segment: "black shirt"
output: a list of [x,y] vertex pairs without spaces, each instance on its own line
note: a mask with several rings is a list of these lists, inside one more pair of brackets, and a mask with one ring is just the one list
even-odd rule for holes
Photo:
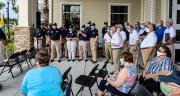
[[39,38],[41,38],[43,35],[42,31],[36,31],[38,32],[34,32],[34,37]]
[[77,32],[75,31],[68,31],[67,34],[67,38],[73,38],[77,37]]
[[90,36],[90,38],[96,38],[97,35],[98,37],[98,31],[95,27],[95,29],[91,29]]
[[62,38],[65,38],[67,35],[68,29],[63,27],[62,26],[59,30],[60,32],[60,36],[61,34]]
[[91,27],[90,26],[85,28],[85,32],[87,33],[87,40],[91,40],[90,39]]
[[102,30],[102,37],[104,37],[104,36],[107,32],[107,27],[103,27]]
[[85,32],[81,32],[86,35],[86,37],[81,34],[79,34],[79,40],[82,40],[87,41],[88,40],[87,33]]
[[51,40],[59,40],[60,38],[60,33],[58,29],[56,28],[57,29],[52,29],[50,32],[50,36]]

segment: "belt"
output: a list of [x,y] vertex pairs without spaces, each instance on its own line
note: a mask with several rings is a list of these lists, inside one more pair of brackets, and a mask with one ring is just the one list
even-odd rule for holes
[[144,48],[141,48],[141,50],[146,49],[148,49],[148,47]]
[[112,50],[123,49],[121,48],[112,48]]
[[112,42],[104,42],[108,44]]
[[135,45],[129,45],[132,46],[137,46]]

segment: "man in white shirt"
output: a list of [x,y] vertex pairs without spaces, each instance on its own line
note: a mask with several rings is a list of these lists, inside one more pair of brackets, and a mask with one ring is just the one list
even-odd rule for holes
[[139,40],[137,31],[135,29],[131,24],[130,26],[130,32],[129,41],[130,51],[133,55],[133,61],[135,65],[137,58],[136,54],[137,56],[137,41]]
[[174,52],[175,54],[174,47],[175,39],[176,35],[176,31],[174,27],[173,26],[173,20],[171,19],[169,19],[167,23],[167,27],[164,33],[163,40],[163,42],[162,43],[167,46],[170,50],[171,52],[171,56],[174,61],[175,59],[175,57]]
[[107,28],[107,34],[106,32],[103,38],[103,39],[105,43],[105,56],[106,58],[105,63],[108,63],[109,61],[109,57],[111,62],[112,62],[112,50],[110,45],[112,36],[111,35],[110,31],[110,27]]
[[112,35],[111,44],[110,44],[112,49],[113,61],[113,62],[115,66],[115,71],[119,71],[119,65],[120,67],[119,61],[122,55],[123,41],[122,37],[117,31],[117,27],[113,26],[111,27]]
[[127,37],[125,31],[123,31],[123,25],[121,24],[120,23],[117,29],[117,30],[120,34],[123,40],[123,51],[128,51],[128,47],[126,43],[127,38],[125,37]]
[[147,35],[142,42],[140,46],[141,50],[142,58],[143,58],[144,68],[146,68],[147,63],[150,62],[155,54],[155,50],[157,42],[157,37],[155,33],[155,25],[151,24],[148,24],[147,29],[148,30],[146,30],[148,34]]

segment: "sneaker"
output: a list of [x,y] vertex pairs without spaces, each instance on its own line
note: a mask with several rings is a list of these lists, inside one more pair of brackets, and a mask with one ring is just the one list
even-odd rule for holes
[[78,61],[82,61],[82,59],[78,59]]
[[92,61],[93,64],[98,62],[96,61]]
[[50,60],[50,62],[54,62],[54,60]]
[[58,60],[59,64],[61,61],[62,60]]
[[68,62],[72,60],[68,59]]
[[74,59],[71,61],[74,62],[76,60]]
[[89,59],[85,59],[85,62],[89,61],[87,60]]

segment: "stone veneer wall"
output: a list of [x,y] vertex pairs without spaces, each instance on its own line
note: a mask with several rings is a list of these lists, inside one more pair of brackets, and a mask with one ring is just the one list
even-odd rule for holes
[[33,36],[34,28],[32,27],[21,27],[17,26],[16,28],[15,26],[14,35],[14,40],[15,48],[15,52],[20,51],[31,48],[32,46],[33,48]]

